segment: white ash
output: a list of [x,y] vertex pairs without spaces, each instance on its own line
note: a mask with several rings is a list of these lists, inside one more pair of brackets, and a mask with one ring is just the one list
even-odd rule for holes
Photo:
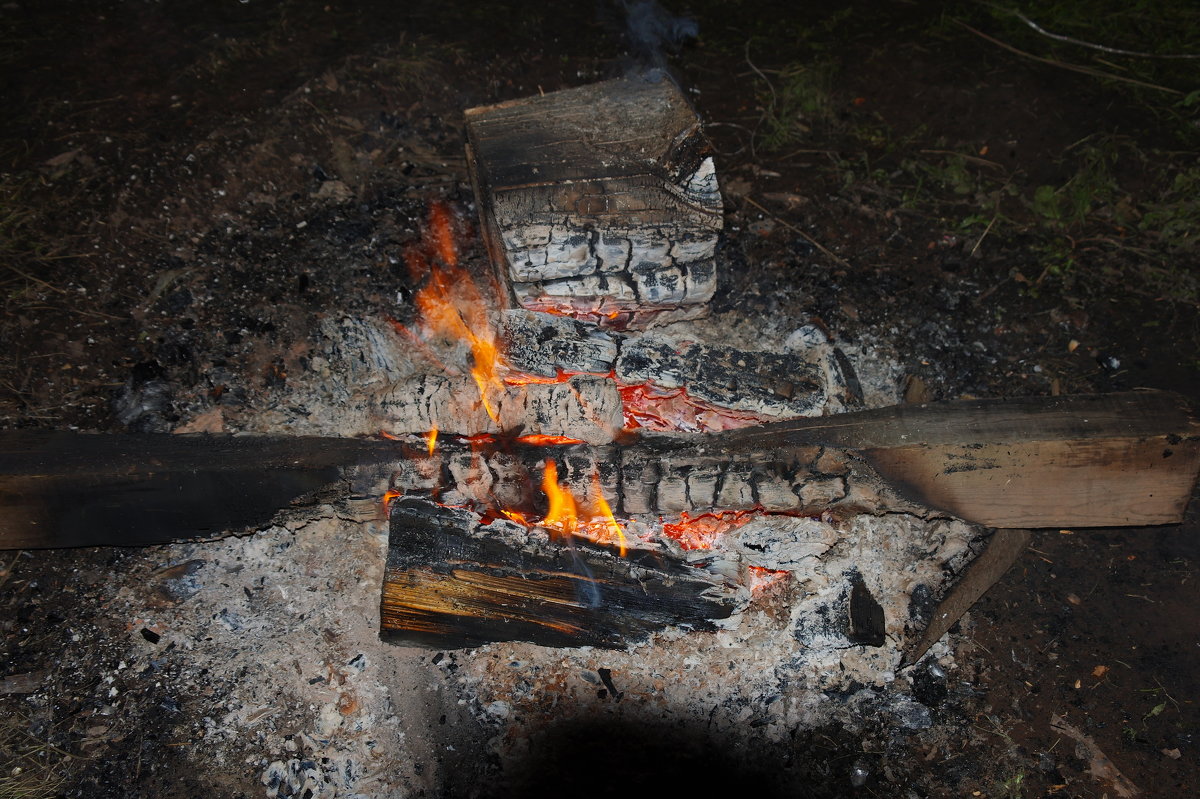
[[[922,730],[933,723],[928,709],[911,698],[897,672],[904,643],[920,633],[913,620],[912,595],[917,585],[940,586],[969,560],[980,529],[955,520],[923,520],[903,513],[836,521],[772,516],[757,519],[729,533],[716,553],[690,553],[711,560],[708,568],[736,570],[737,563],[790,572],[790,581],[765,588],[746,612],[733,616],[715,633],[669,630],[625,651],[547,649],[525,644],[496,644],[458,654],[446,676],[458,684],[480,721],[495,731],[494,745],[502,761],[520,761],[548,727],[601,718],[628,723],[703,728],[751,756],[756,746],[786,743],[790,734],[831,724],[852,728],[881,713],[903,727]],[[844,621],[850,575],[859,575],[884,610],[887,643],[880,647],[856,645],[847,639]],[[943,643],[932,651],[943,671],[957,668]],[[621,696],[598,690],[600,671],[606,670]]]

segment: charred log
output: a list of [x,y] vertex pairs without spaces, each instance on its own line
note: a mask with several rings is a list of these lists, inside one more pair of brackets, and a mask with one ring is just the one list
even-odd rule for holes
[[626,556],[580,540],[557,544],[504,521],[482,526],[475,514],[406,497],[393,504],[390,516],[391,535],[381,603],[381,634],[391,641],[447,648],[471,647],[491,642],[517,640],[552,646],[624,647],[668,626],[701,630],[713,629],[713,621],[730,616],[745,601],[744,591],[709,572],[647,550],[632,551]]
[[677,86],[666,75],[615,80],[466,111],[469,163],[489,250],[503,285],[510,285],[515,301],[524,307],[593,317],[616,326],[643,326],[655,321],[702,316],[715,288],[714,250],[721,225],[722,206],[713,162],[697,116]]

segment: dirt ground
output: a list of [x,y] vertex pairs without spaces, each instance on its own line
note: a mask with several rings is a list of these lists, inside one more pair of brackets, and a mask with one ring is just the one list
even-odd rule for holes
[[[893,358],[904,371],[896,390],[910,400],[1163,389],[1200,399],[1197,226],[1200,222],[1200,61],[1168,60],[1159,65],[1045,37],[1012,13],[1020,4],[878,2],[862,6],[757,2],[670,4],[697,22],[700,36],[652,50],[628,33],[622,4],[243,2],[86,1],[0,4],[4,111],[0,118],[0,426],[165,433],[184,425],[243,431],[312,363],[314,328],[332,316],[396,316],[410,295],[402,257],[431,201],[444,200],[469,219],[473,204],[463,158],[462,108],[600,80],[642,66],[669,65],[689,93],[715,145],[727,209],[716,310],[765,321],[781,308],[817,320],[838,342]],[[833,730],[796,739],[793,758],[818,763],[807,795],[1072,797],[1185,796],[1200,792],[1199,507],[1184,524],[1160,529],[1039,531],[1016,567],[976,607],[957,654],[965,680],[915,679],[918,698],[961,739],[892,730],[886,739]],[[52,683],[62,700],[34,708],[18,682],[4,681],[2,745],[10,777],[52,761],[32,795],[127,796],[207,791],[215,795],[289,795],[232,765],[189,761],[171,699],[148,688],[143,704],[158,742],[99,736],[84,667]],[[8,554],[0,559],[0,679],[52,670],[72,624],[116,632],[129,621],[105,617],[104,573],[153,574],[136,552],[104,550]],[[1093,2],[1089,13],[1051,19],[1072,37],[1143,51],[1159,22],[1172,27],[1155,45],[1183,53],[1200,20],[1184,3],[1140,3],[1118,15],[1111,3]],[[463,778],[408,791],[457,796]],[[331,638],[329,658],[354,655]],[[69,657],[107,662],[104,649]]]

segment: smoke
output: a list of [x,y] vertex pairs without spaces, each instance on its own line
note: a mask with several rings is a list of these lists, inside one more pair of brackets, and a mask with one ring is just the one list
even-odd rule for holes
[[673,16],[654,0],[620,0],[626,15],[626,35],[631,54],[635,60],[635,69],[642,71],[666,69],[668,55],[677,52],[683,43],[698,36],[699,27],[696,21],[690,18]]

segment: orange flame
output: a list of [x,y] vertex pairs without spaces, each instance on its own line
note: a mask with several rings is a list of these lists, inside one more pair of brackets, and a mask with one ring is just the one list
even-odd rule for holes
[[[504,390],[498,374],[500,358],[495,334],[487,317],[487,304],[469,275],[458,266],[458,256],[454,241],[450,212],[445,205],[438,203],[431,208],[427,243],[441,263],[441,267],[429,270],[427,283],[413,298],[431,332],[446,338],[467,343],[472,354],[471,374],[478,387],[483,407],[493,421],[499,421],[493,395]],[[421,253],[411,253],[408,260],[413,264],[422,263]]]
[[603,494],[599,472],[594,473],[593,489],[594,493],[593,504],[598,513],[603,535],[603,540],[607,543],[617,542],[619,549],[619,554],[624,558],[627,550],[627,541],[621,525],[615,520],[610,507]]
[[390,505],[398,498],[402,496],[402,492],[390,488],[382,497],[382,506],[384,514],[387,515],[390,511]]
[[[542,486],[549,502],[549,508],[543,521],[543,525],[570,535],[577,535],[604,544],[617,544],[621,557],[626,555],[628,542],[621,525],[617,522],[607,501],[604,496],[598,471],[593,475],[592,494],[586,502],[588,514],[581,524],[579,503],[569,490],[558,482],[557,465],[553,459],[546,459]],[[508,518],[525,523],[524,517],[514,512],[501,511]]]
[[549,508],[543,521],[544,525],[557,529],[567,534],[575,534],[578,524],[578,510],[576,501],[572,494],[558,483],[557,465],[554,460],[549,458],[545,460],[542,487],[549,501]]
[[432,456],[435,451],[438,434],[438,429],[436,425],[429,431],[426,437],[428,454]]

